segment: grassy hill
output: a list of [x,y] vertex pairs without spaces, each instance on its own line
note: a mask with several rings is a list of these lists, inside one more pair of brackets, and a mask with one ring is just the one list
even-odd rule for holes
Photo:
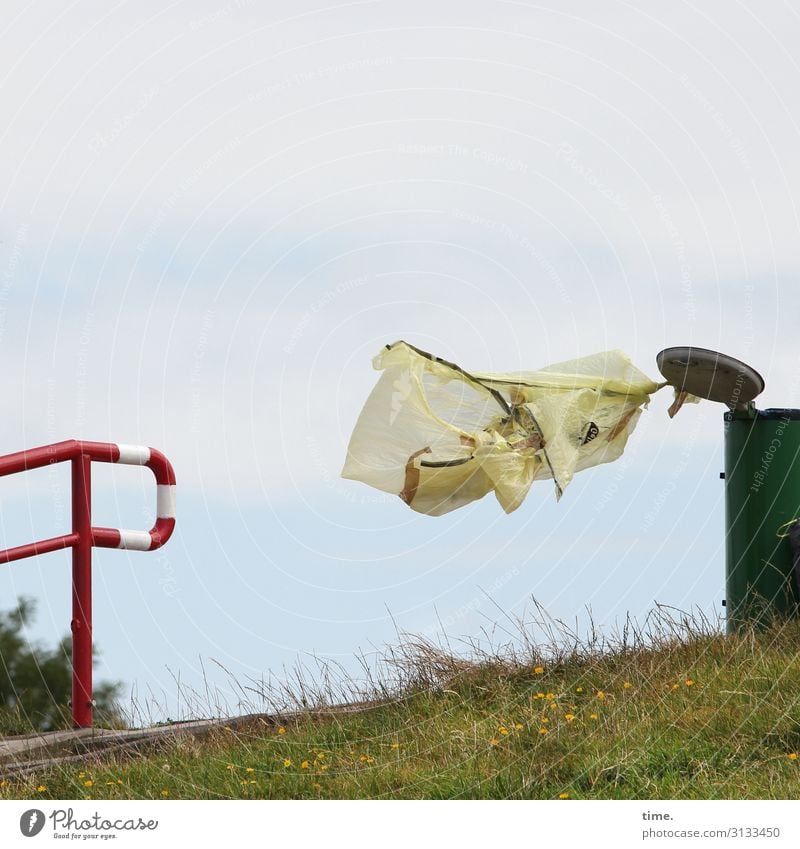
[[798,798],[800,789],[800,620],[778,623],[767,629],[725,636],[709,624],[661,610],[641,628],[627,627],[611,645],[596,638],[581,641],[562,631],[546,651],[528,642],[497,652],[474,650],[466,658],[425,641],[406,640],[386,656],[390,677],[368,685],[375,704],[342,712],[324,708],[322,695],[295,691],[297,702],[317,705],[304,716],[260,717],[201,739],[181,738],[150,752],[122,754],[41,771],[0,785],[0,798],[412,798],[639,799]]

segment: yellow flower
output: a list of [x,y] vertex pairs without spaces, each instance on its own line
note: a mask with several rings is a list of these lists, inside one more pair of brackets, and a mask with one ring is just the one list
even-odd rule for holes
[[549,722],[549,718],[545,717],[544,716],[541,720],[541,723],[544,724],[548,724]]
[[557,708],[557,704],[554,702],[552,702],[549,706],[550,709],[554,710]]
[[234,764],[230,763],[229,763],[226,765],[226,769],[229,770],[233,770],[235,769]]
[[589,716],[590,721],[591,720],[596,720],[598,719],[598,715],[593,713]]
[[559,795],[558,799],[565,799],[569,798],[569,793],[565,792],[564,792],[560,794]]
[[47,788],[46,787],[45,785],[41,784],[37,787],[37,792],[45,792]]
[[286,729],[282,726],[277,729],[277,733],[280,735],[285,735],[286,733]]
[[794,752],[790,753],[789,753],[787,757],[792,761],[796,761],[798,758],[798,753]]
[[495,746],[499,745],[500,741],[496,738],[491,738],[489,741],[490,745]]
[[252,773],[254,772],[254,768],[250,767],[246,768],[246,770],[247,773]]
[[309,769],[309,762],[308,760],[304,760],[301,764],[301,769]]
[[393,742],[395,743],[392,743],[390,748],[393,749],[398,749],[400,745],[398,742]]
[[540,728],[539,728],[538,732],[540,735],[544,735],[548,733],[548,729],[542,727]]
[[321,784],[317,783],[316,782],[313,786],[314,789],[318,791],[322,789],[322,788]]
[[694,681],[691,679],[686,679],[685,681],[685,685],[688,687],[690,687],[694,685]]
[[519,730],[523,730],[524,727],[523,724],[519,723],[515,723],[514,728],[519,731]]
[[598,690],[596,694],[596,697],[601,700],[603,700],[604,699],[606,694],[602,690]]
[[543,699],[545,698],[545,694],[542,692],[537,692],[535,696],[535,699]]
[[85,780],[83,783],[84,786],[88,788],[93,786],[93,783],[95,783],[91,780]]
[[324,764],[319,767],[320,771],[324,771],[328,770],[329,766],[330,765]]
[[326,757],[324,752],[318,752],[316,756],[319,760],[324,760],[325,758]]
[[583,692],[583,687],[580,687],[580,686],[576,688],[576,692],[579,693]]
[[538,667],[535,667],[534,672],[536,674],[543,674],[544,672],[544,668],[540,666],[536,666]]
[[677,684],[673,684],[671,689],[674,691],[675,690],[679,689],[679,685]]
[[247,779],[243,779],[239,781],[241,785],[245,786],[248,784],[248,780]]
[[167,797],[170,795],[168,789],[164,788],[163,790],[162,788],[161,795],[163,797]]
[[625,689],[629,689],[633,686],[632,685],[631,683],[626,681],[626,682],[623,683],[623,688]]
[[575,715],[571,713],[567,713],[565,716],[566,721],[571,722],[575,719]]
[[85,772],[82,771],[78,773],[78,777],[82,779],[85,777]]
[[510,733],[507,727],[501,725],[501,726],[498,727],[498,731],[501,735],[506,736]]
[[545,697],[547,700],[551,700],[555,699],[555,695],[551,692],[548,692],[545,696]]
[[291,759],[287,758],[283,761],[284,768],[285,767],[286,768],[291,767],[292,763]]

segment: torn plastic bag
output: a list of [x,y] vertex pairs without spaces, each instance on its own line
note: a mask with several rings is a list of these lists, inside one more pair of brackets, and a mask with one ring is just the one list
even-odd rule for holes
[[609,351],[547,367],[541,371],[505,374],[471,373],[401,341],[387,346],[372,362],[383,373],[364,406],[353,431],[342,476],[400,496],[414,511],[440,516],[493,492],[506,513],[519,508],[534,480],[553,478],[558,499],[577,471],[618,459],[650,395],[662,386],[635,368],[623,352]]

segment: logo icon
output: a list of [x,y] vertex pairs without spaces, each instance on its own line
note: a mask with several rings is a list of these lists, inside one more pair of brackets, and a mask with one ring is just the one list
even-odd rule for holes
[[45,824],[45,815],[40,809],[31,809],[24,812],[20,819],[20,829],[23,835],[29,837],[33,837],[39,834],[42,830]]

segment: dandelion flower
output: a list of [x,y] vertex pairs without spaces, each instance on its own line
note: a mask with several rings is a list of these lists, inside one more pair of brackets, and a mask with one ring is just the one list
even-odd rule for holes
[[565,792],[564,792],[560,794],[559,795],[558,799],[565,799],[569,798],[569,793]]
[[602,690],[598,690],[596,694],[596,696],[599,700],[603,700],[605,698],[606,694]]
[[286,729],[282,726],[277,729],[277,733],[280,735],[285,735],[286,733]]
[[393,749],[398,749],[400,745],[398,742],[393,742],[395,743],[392,743],[390,748]]
[[685,685],[688,687],[690,687],[694,685],[694,681],[691,679],[686,679],[685,681]]
[[575,714],[570,713],[566,713],[564,719],[568,722],[572,722],[575,718]]
[[94,782],[91,780],[85,780],[83,783],[84,786],[88,788],[92,787]]
[[545,694],[542,692],[537,692],[535,696],[536,699],[543,699],[545,698]]
[[45,785],[41,784],[37,787],[37,792],[45,792],[47,788],[46,787]]
[[548,724],[549,722],[549,718],[545,717],[544,716],[541,720],[541,723],[544,724]]
[[499,739],[495,738],[490,738],[489,742],[491,746],[496,746],[500,743]]
[[292,763],[291,759],[287,758],[283,761],[284,768],[285,767],[286,768],[291,767]]
[[581,686],[577,687],[576,688],[576,693],[580,693],[583,692],[583,687],[579,687]]
[[790,753],[789,753],[787,757],[792,761],[796,761],[798,758],[798,753],[794,752]]
[[593,713],[589,715],[589,719],[592,720],[596,720],[598,719],[598,715],[594,713]]
[[229,762],[226,766],[226,769],[229,770],[234,770],[235,768],[234,764],[230,763]]
[[498,727],[498,731],[501,735],[506,736],[510,733],[507,727],[501,725],[501,726]]
[[535,667],[534,672],[536,674],[543,674],[544,672],[544,668],[540,666],[536,666],[538,667]]
[[555,697],[554,693],[550,692],[548,692],[545,696],[546,700],[551,700],[555,699]]
[[524,726],[523,724],[519,723],[515,723],[514,728],[519,731],[519,730],[523,730]]
[[163,797],[167,797],[170,795],[168,789],[164,788],[163,790],[162,788],[161,795]]
[[623,683],[623,687],[624,689],[628,689],[632,688],[632,684],[630,682],[626,681]]
[[671,689],[674,691],[675,690],[679,689],[679,685],[677,684],[673,684]]
[[254,768],[250,767],[246,768],[246,770],[247,773],[252,773],[254,772]]
[[301,764],[301,769],[309,769],[309,762],[308,760],[304,760]]
[[78,777],[82,779],[85,777],[85,772],[82,771],[78,773]]
[[545,727],[540,727],[538,731],[539,734],[541,735],[545,735],[548,733],[548,729],[544,728]]

